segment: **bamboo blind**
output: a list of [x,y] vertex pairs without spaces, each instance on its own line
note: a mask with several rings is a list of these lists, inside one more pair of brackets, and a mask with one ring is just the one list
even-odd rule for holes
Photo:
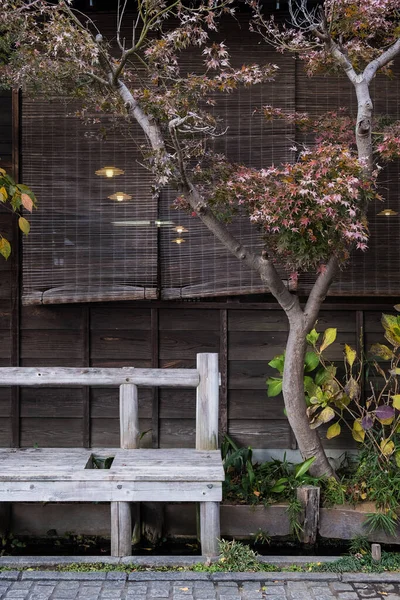
[[[23,302],[27,304],[149,298],[160,297],[166,299],[257,293],[267,292],[258,277],[228,253],[202,225],[198,218],[171,208],[176,193],[170,189],[163,190],[158,200],[151,194],[151,176],[141,164],[140,144],[144,141],[140,130],[134,127],[129,137],[107,117],[95,114],[96,123],[83,124],[74,114],[78,106],[62,99],[35,100],[25,97],[23,102],[22,127],[23,181],[33,188],[39,200],[39,209],[32,217],[32,232],[24,241],[23,280]],[[280,121],[265,124],[253,110],[268,103],[289,110],[308,111],[314,114],[347,105],[355,112],[355,99],[349,82],[343,78],[307,78],[303,73],[301,65],[290,56],[278,54],[258,43],[257,37],[248,33],[247,26],[240,20],[224,29],[224,39],[231,52],[233,65],[255,62],[274,62],[280,69],[276,82],[238,91],[220,98],[214,111],[229,127],[227,134],[215,142],[215,150],[225,152],[232,161],[257,167],[266,167],[274,163],[294,160],[290,149],[298,132]],[[397,295],[400,288],[399,217],[381,217],[376,213],[388,206],[399,213],[399,164],[393,164],[385,171],[382,182],[386,203],[370,207],[371,249],[366,253],[355,253],[348,268],[341,273],[331,290],[331,295]],[[397,102],[399,82],[379,77],[372,90],[376,110],[400,118]],[[230,226],[243,243],[255,249],[262,248],[259,233],[245,218],[237,218]],[[97,177],[94,171],[110,163],[124,170],[124,176],[109,180]],[[201,56],[188,52],[183,55],[182,66],[191,71],[202,70]],[[315,278],[313,273],[300,277],[299,294],[307,293]],[[120,203],[107,198],[117,190],[132,195],[132,200]],[[189,230],[181,235],[186,241],[179,245],[172,242],[178,235],[174,228],[178,224]]]

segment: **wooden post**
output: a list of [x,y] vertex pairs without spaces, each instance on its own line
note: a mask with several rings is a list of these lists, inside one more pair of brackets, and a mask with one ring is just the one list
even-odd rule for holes
[[[120,385],[120,445],[122,449],[137,449],[139,444],[138,396],[137,386],[133,384],[128,383]],[[131,555],[132,541],[132,529],[131,507],[129,502],[111,502],[111,556],[127,556]],[[140,507],[138,506],[132,509],[135,516],[135,543],[140,535],[140,520],[139,515]]]
[[111,502],[111,556],[121,557],[124,556],[130,556],[132,552],[132,528],[130,504],[129,502]]
[[139,431],[138,406],[138,393],[137,386],[133,384],[124,384],[120,386],[120,447],[123,449],[138,449],[140,432]]
[[218,354],[209,353],[197,354],[197,368],[200,377],[200,381],[197,389],[196,412],[196,450],[214,450],[218,449],[218,412],[219,388]]
[[377,543],[373,543],[371,546],[371,550],[372,558],[373,561],[378,563],[381,562],[381,545]]
[[[219,388],[218,354],[205,353],[197,355],[197,369],[199,373],[200,381],[197,389],[196,412],[196,450],[218,450],[218,416]],[[218,555],[218,541],[220,537],[220,515],[218,502],[200,502],[200,538],[202,555],[212,557]]]
[[208,557],[214,557],[218,556],[219,552],[220,524],[220,508],[218,502],[200,502],[200,538],[202,555]]
[[318,530],[319,518],[320,487],[312,486],[302,486],[297,489],[297,497],[303,507],[304,515],[302,538],[302,542],[310,545],[315,544]]

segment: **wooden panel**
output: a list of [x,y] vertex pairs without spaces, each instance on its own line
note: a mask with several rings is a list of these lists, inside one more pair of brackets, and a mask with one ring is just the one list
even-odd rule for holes
[[165,331],[160,331],[160,359],[171,359],[185,357],[195,357],[196,353],[203,352],[218,352],[219,348],[219,332],[205,331],[199,331],[173,331],[169,332]]
[[0,358],[6,358],[10,357],[11,349],[11,335],[10,330],[0,330]]
[[90,305],[90,318],[91,328],[93,331],[104,329],[106,324],[107,329],[130,330],[149,330],[151,322],[151,309],[124,308],[119,306],[117,311],[112,305]]
[[[119,393],[118,388],[91,388],[90,395],[91,418],[119,418]],[[139,416],[142,418],[151,418],[152,410],[152,393],[150,389],[146,388],[139,388]],[[175,393],[179,392],[175,389]]]
[[21,418],[21,447],[32,447],[37,444],[40,447],[80,447],[82,444],[82,419],[74,418],[44,418],[40,419],[32,418]]
[[95,358],[91,359],[91,366],[101,368],[119,368],[124,367],[147,368],[151,368],[151,360],[137,359],[130,359],[129,357],[117,360],[112,358]]
[[[92,447],[119,447],[120,440],[119,419],[105,418],[97,418],[91,420],[91,441]],[[141,434],[147,432],[140,441],[140,448],[150,448],[152,440],[151,437],[151,419],[139,419],[139,427]]]
[[35,330],[23,330],[21,333],[21,359],[31,358],[35,358],[36,362],[36,366],[42,366],[42,358],[58,359],[82,359],[82,333],[79,331],[72,331]]
[[207,330],[218,331],[219,327],[219,314],[217,310],[208,310],[200,309],[194,310],[182,308],[176,309],[161,309],[159,312],[159,324],[160,330],[170,330],[174,331],[193,330]]
[[2,417],[0,420],[0,447],[10,447],[12,440],[12,426],[10,418]]
[[229,360],[235,360],[248,361],[255,360],[268,362],[278,354],[282,353],[285,347],[287,335],[286,332],[230,332],[229,339],[228,356]]
[[242,446],[246,446],[250,445],[254,448],[290,448],[290,429],[288,421],[283,419],[270,421],[245,420],[239,421],[233,420],[229,420],[229,434],[233,439],[237,443]]
[[81,388],[68,388],[64,387],[58,388],[45,388],[38,390],[31,387],[20,388],[21,398],[21,405],[20,407],[21,417],[44,418],[62,418],[81,417],[83,410],[83,398],[84,390]]
[[196,411],[196,397],[195,390],[191,389],[176,390],[168,389],[160,389],[160,418],[165,419],[194,419]]
[[229,331],[243,331],[245,332],[254,331],[258,332],[263,331],[271,331],[275,332],[282,331],[288,332],[288,323],[283,311],[279,310],[263,311],[256,311],[241,309],[237,310],[232,310],[228,311],[228,327]]
[[46,329],[53,330],[81,330],[83,327],[83,307],[80,305],[67,305],[57,305],[23,306],[21,312],[21,329],[38,330]]
[[0,306],[0,329],[8,329],[10,328],[11,316],[11,304],[10,300],[2,300]]
[[139,330],[119,332],[115,332],[103,329],[92,332],[90,341],[91,349],[91,357],[95,359],[111,357],[114,359],[123,359],[127,358],[134,359],[151,359],[150,342],[150,337],[148,331]]
[[243,419],[266,419],[270,420],[277,419],[283,419],[284,415],[283,411],[284,405],[282,396],[270,398],[267,395],[266,385],[264,390],[230,390],[229,395],[229,418],[238,420]]
[[9,417],[10,417],[11,413],[11,388],[0,388],[0,418]]
[[379,311],[365,311],[365,330],[370,333],[379,333],[384,334],[384,329],[381,323],[382,314],[390,314],[398,316],[399,314],[398,312],[394,311],[392,307],[388,306],[387,310]]
[[265,390],[267,377],[276,373],[275,370],[268,366],[265,361],[229,361],[228,366],[228,389],[256,389]]
[[183,419],[160,419],[160,447],[168,448],[179,447],[177,448],[190,447],[195,447],[195,419]]

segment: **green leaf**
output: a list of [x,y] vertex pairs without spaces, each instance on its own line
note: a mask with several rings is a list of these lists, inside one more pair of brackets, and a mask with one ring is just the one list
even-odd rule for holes
[[392,398],[393,402],[392,403],[393,408],[400,410],[400,394],[395,394],[397,395],[393,395]]
[[322,352],[330,345],[336,340],[337,333],[337,329],[335,328],[328,328],[324,333],[324,335],[322,343],[320,348],[320,352]]
[[396,368],[391,370],[390,373],[392,375],[400,375],[400,368],[396,367]]
[[318,370],[315,376],[315,382],[317,386],[320,386],[325,383],[330,379],[331,379],[332,375],[331,371],[328,369],[323,368],[319,370]]
[[316,457],[313,456],[295,467],[295,478],[297,479],[301,478],[304,474],[306,474],[310,467],[313,463],[315,461]]
[[285,355],[281,354],[274,357],[274,358],[267,364],[273,368],[277,369],[281,376],[283,373],[285,359]]
[[8,259],[11,253],[11,246],[9,242],[3,236],[0,240],[0,254],[6,259]]
[[268,387],[267,392],[269,397],[273,397],[277,396],[281,393],[282,389],[283,382],[282,378],[274,378],[272,377],[267,380],[267,385]]
[[399,467],[400,469],[400,451],[396,451],[395,456],[395,460],[397,467]]
[[275,493],[279,493],[283,492],[286,488],[286,486],[284,485],[276,485],[272,487],[270,491]]
[[29,233],[30,229],[30,225],[28,221],[23,217],[20,217],[18,221],[19,228],[20,228],[22,232],[26,235]]
[[313,397],[311,396],[315,395],[316,387],[317,387],[312,377],[308,376],[304,376],[304,390],[308,396]]
[[357,352],[349,346],[350,345],[345,344],[345,348],[344,350],[346,358],[347,361],[350,367],[352,367],[357,356]]
[[307,342],[311,345],[314,346],[318,340],[320,335],[314,328],[306,337]]
[[310,372],[316,369],[316,368],[319,364],[320,363],[318,355],[314,352],[310,351],[305,353],[305,366],[304,368],[305,372]]
[[331,439],[340,435],[341,431],[341,427],[339,422],[336,422],[328,428],[326,435],[326,436],[327,439]]

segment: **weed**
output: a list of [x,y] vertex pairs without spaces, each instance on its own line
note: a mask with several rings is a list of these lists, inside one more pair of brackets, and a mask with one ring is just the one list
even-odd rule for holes
[[300,541],[303,530],[302,526],[300,525],[299,518],[302,512],[303,508],[300,502],[297,498],[292,498],[289,503],[287,510],[286,508],[289,517],[290,527],[292,535]]
[[236,541],[237,540],[227,541],[222,539],[219,544],[219,548],[221,556],[219,562],[223,566],[223,570],[228,571],[261,571],[261,565],[258,561],[258,556],[256,552],[246,545]]
[[368,540],[365,536],[361,535],[355,535],[351,540],[349,546],[349,551],[351,555],[361,554],[362,555],[367,554],[370,550],[370,544]]
[[370,533],[376,531],[380,531],[385,533],[391,536],[395,536],[397,527],[397,515],[391,511],[385,513],[381,512],[373,513],[368,514],[366,519],[364,523],[364,527],[368,527]]

